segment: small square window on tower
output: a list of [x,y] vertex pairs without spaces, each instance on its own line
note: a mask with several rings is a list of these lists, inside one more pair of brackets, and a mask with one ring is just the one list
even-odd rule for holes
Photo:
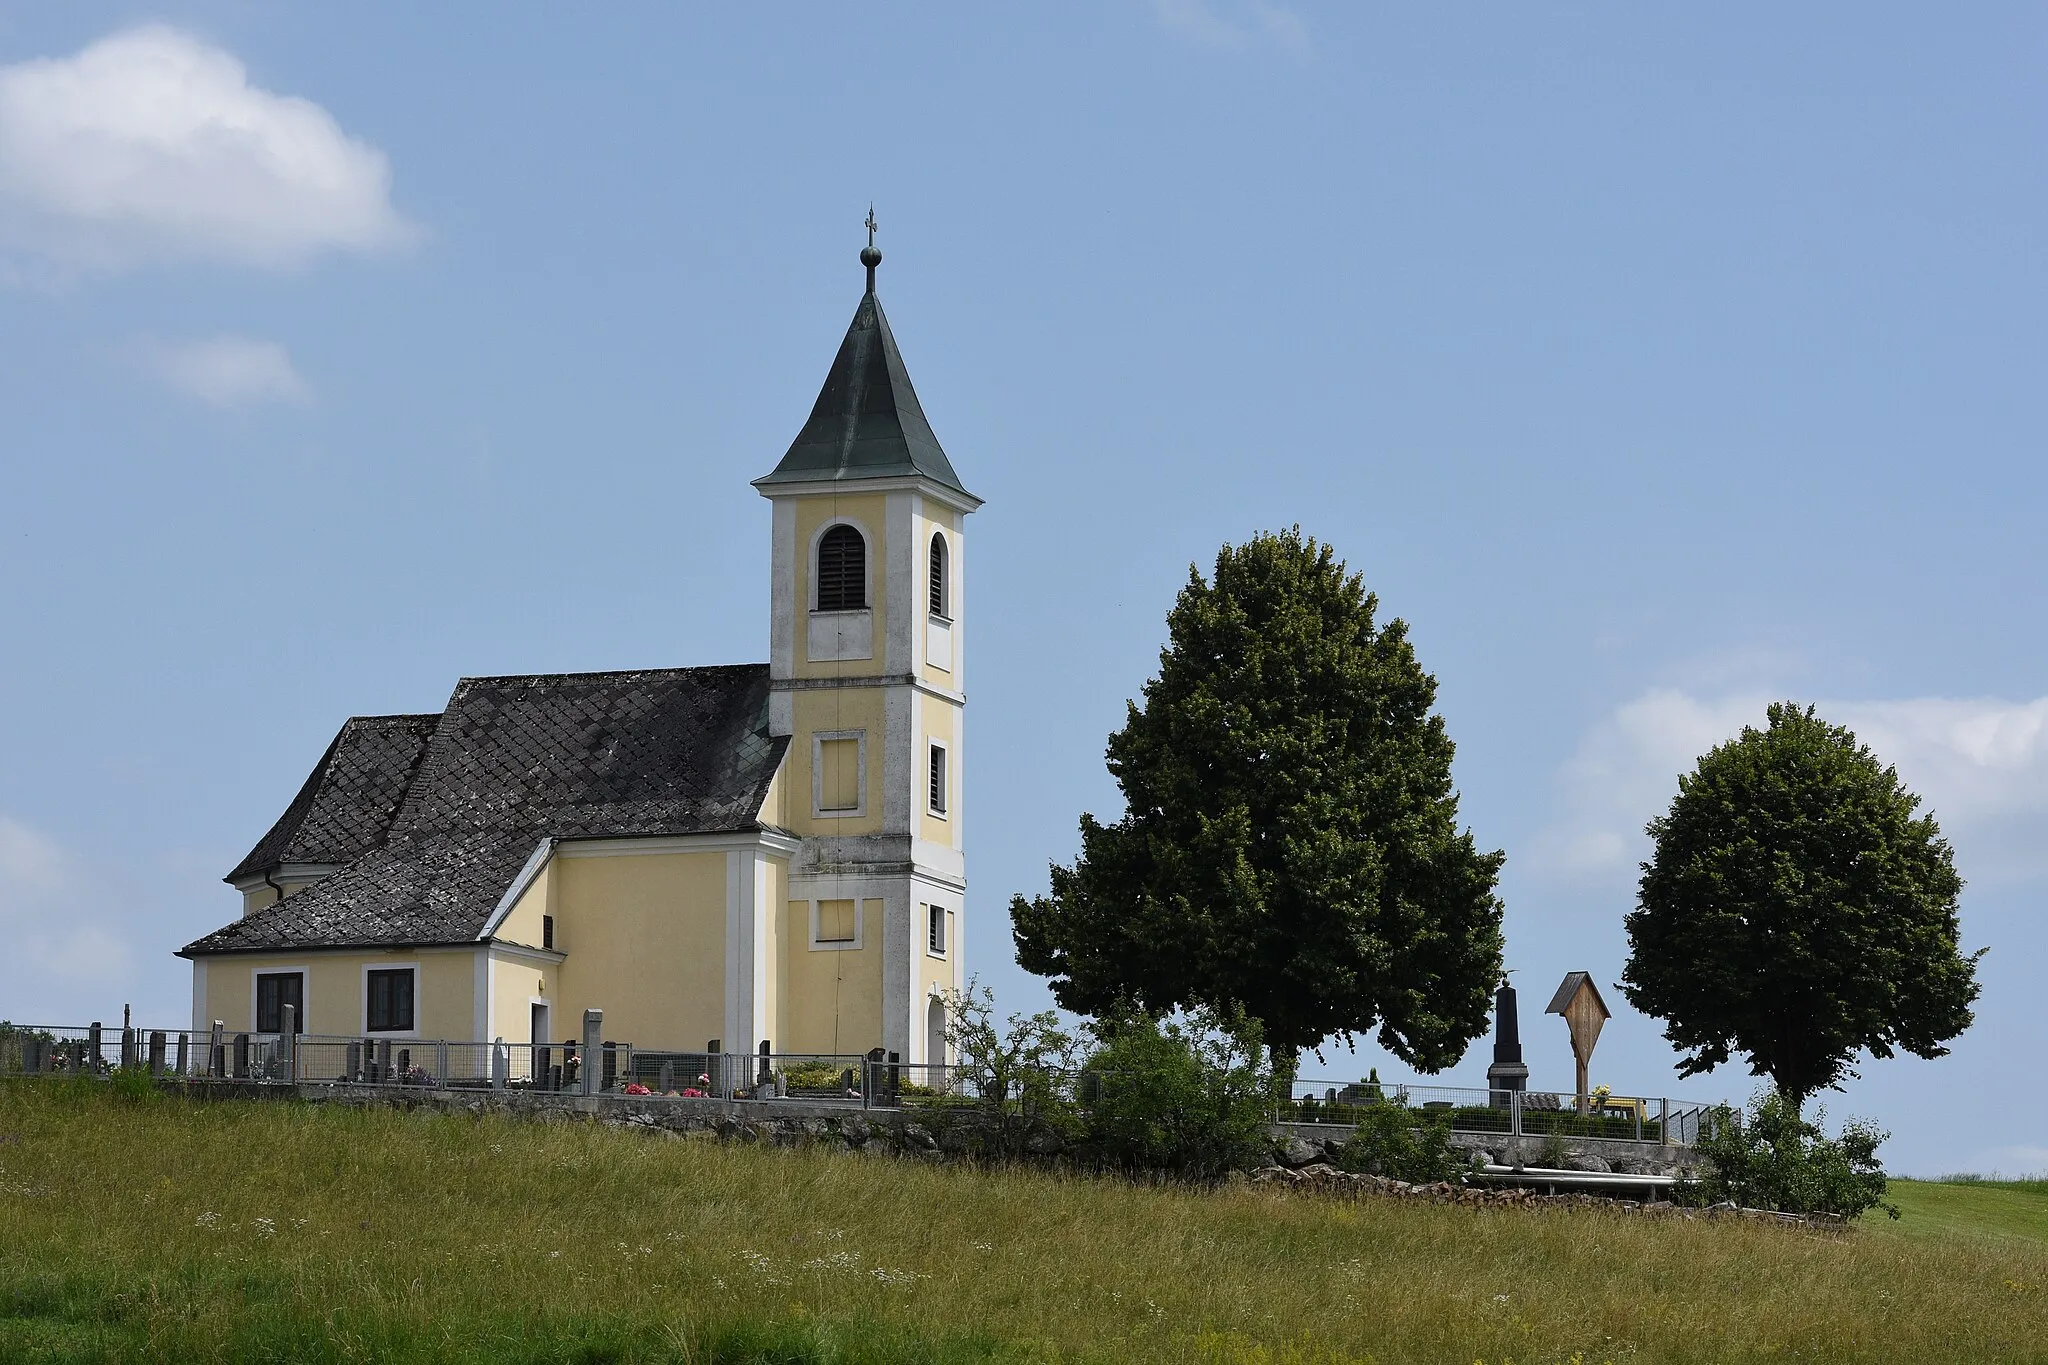
[[947,751],[943,745],[934,743],[929,746],[929,810],[933,815],[943,816],[947,813],[948,799]]
[[856,939],[856,917],[855,902],[850,899],[822,900],[817,903],[818,915],[817,940],[822,943],[847,943]]

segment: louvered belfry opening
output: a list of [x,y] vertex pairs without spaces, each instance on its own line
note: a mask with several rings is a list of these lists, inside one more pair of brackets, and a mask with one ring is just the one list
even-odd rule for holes
[[943,533],[934,532],[930,549],[930,615],[940,618],[948,618],[947,603],[946,543]]
[[843,523],[829,528],[820,541],[817,554],[817,609],[821,611],[844,611],[864,609],[867,605],[866,596],[865,542],[859,530]]

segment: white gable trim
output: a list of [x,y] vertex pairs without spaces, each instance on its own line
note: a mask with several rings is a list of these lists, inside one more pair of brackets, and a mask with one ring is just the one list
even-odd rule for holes
[[486,923],[476,937],[477,941],[485,941],[492,937],[519,900],[551,859],[558,841],[553,838],[544,838],[536,847],[500,899]]

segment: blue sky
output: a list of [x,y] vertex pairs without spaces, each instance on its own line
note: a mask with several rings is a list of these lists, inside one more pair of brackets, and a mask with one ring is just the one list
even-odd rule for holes
[[[1005,904],[1073,852],[1077,813],[1118,810],[1101,745],[1155,664],[1172,595],[1221,542],[1298,522],[1359,568],[1439,678],[1469,824],[1509,858],[1502,886],[1536,1084],[1570,1083],[1563,1024],[1531,1016],[1567,969],[1618,979],[1642,829],[1696,755],[1788,695],[1854,727],[1929,800],[1959,850],[1967,946],[1989,946],[1978,1022],[1945,1060],[1876,1062],[1832,1107],[1891,1127],[1895,1169],[2048,1169],[2042,895],[2048,887],[2048,648],[2042,590],[2046,14],[2036,6],[1469,7],[1459,10],[1115,0],[1077,6],[702,8],[0,5],[0,816],[0,1015],[183,1020],[188,973],[170,951],[235,913],[220,876],[256,840],[348,714],[437,709],[459,675],[765,659],[768,508],[749,488],[798,430],[860,291],[859,224],[872,199],[883,227],[881,291],[933,425],[984,509],[970,524],[969,964],[1015,1009],[1046,999],[1010,959]],[[1679,1083],[1658,1029],[1613,992],[1595,1075],[1624,1091],[1744,1097],[1741,1069]],[[1386,1060],[1366,1048],[1319,1068],[1339,1079]]]

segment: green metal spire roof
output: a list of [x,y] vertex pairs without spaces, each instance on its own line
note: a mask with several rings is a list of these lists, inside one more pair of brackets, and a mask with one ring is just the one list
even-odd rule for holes
[[753,484],[758,488],[787,483],[920,476],[968,496],[922,410],[874,288],[874,267],[881,253],[870,246],[861,256],[868,269],[868,285],[808,420],[776,468]]

